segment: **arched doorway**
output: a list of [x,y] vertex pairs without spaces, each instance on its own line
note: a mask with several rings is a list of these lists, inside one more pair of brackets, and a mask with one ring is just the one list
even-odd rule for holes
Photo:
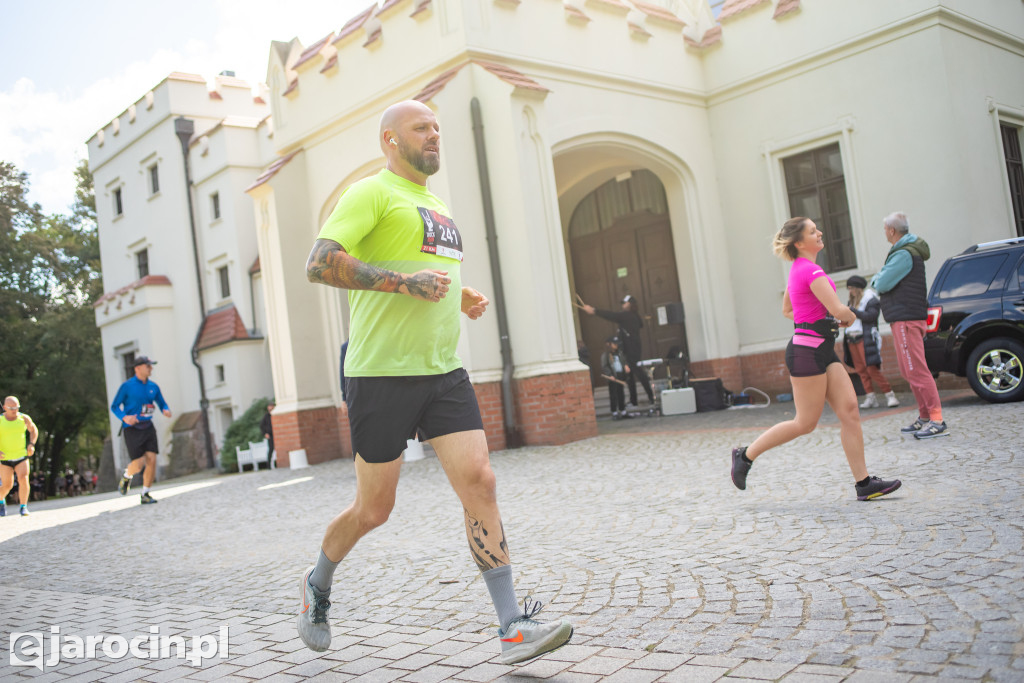
[[[628,293],[636,297],[643,320],[642,341],[645,358],[665,358],[671,347],[678,346],[688,355],[685,322],[674,322],[672,307],[681,307],[681,296],[665,190],[657,176],[646,168],[618,175],[591,192],[578,203],[569,222],[569,244],[573,266],[575,292],[586,302],[598,308],[620,311],[622,300]],[[581,315],[580,321],[583,340],[591,354],[591,376],[595,385],[604,385],[600,369],[600,357],[605,347],[605,339],[615,332],[614,324],[596,316]]]

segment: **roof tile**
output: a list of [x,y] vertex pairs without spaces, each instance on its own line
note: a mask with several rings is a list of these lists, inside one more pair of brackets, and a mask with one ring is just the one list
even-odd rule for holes
[[93,305],[95,309],[105,302],[112,300],[119,296],[127,293],[132,290],[145,286],[154,285],[171,285],[171,281],[165,275],[148,275],[116,290],[102,295]]
[[198,351],[232,341],[250,339],[250,335],[233,304],[229,304],[210,313],[205,317],[196,347]]
[[275,175],[301,150],[297,150],[289,154],[276,160],[262,173],[257,178],[253,183],[244,190],[246,192],[256,188],[270,180]]
[[729,19],[768,0],[725,0],[718,18],[719,22]]
[[670,11],[662,7],[637,0],[632,0],[635,7],[650,18],[674,24],[682,27],[686,25],[685,21]]
[[722,36],[722,27],[716,24],[705,32],[700,42],[696,42],[688,37],[684,37],[685,42],[689,46],[697,48],[706,48],[721,42]]
[[338,34],[332,43],[337,43],[343,39],[357,32],[373,15],[377,8],[377,4],[375,3],[365,10],[351,19],[339,30]]
[[312,44],[303,51],[297,61],[290,68],[295,69],[302,64],[313,59],[318,55],[320,51],[334,35],[333,32],[323,38]]
[[799,9],[800,7],[800,0],[780,0],[773,15],[773,19],[777,19]]

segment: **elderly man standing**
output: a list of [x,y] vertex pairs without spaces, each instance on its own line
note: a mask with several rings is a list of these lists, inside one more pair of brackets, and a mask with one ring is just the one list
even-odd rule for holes
[[905,213],[895,212],[883,219],[885,235],[892,247],[881,270],[874,276],[871,285],[880,295],[882,313],[892,330],[900,373],[909,383],[919,409],[919,418],[900,430],[904,433],[912,433],[918,440],[949,435],[944,421],[937,387],[925,360],[923,341],[925,335],[928,305],[926,276],[924,262],[931,256],[928,244],[921,238],[909,232],[909,223]]

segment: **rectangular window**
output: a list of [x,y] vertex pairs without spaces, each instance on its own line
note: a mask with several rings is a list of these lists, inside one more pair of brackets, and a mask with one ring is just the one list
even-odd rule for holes
[[124,377],[125,380],[129,379],[134,376],[134,369],[135,351],[129,352],[121,355],[122,360]]
[[828,273],[856,268],[857,264],[851,221],[839,144],[833,144],[783,159],[783,166],[791,216],[804,216],[812,219],[823,233],[825,246],[817,261]]
[[215,371],[216,379],[217,383],[225,383],[225,372],[224,365],[215,365]]
[[1000,127],[1010,189],[1013,216],[1017,235],[1024,236],[1024,160],[1021,149],[1020,129],[1005,123],[1001,123]]
[[136,259],[138,278],[141,279],[145,277],[149,274],[148,253],[148,249],[142,249],[136,253]]
[[154,164],[148,168],[148,172],[150,189],[150,195],[156,195],[159,191],[159,177],[157,164]]
[[228,298],[230,295],[230,288],[229,281],[228,266],[224,266],[217,269],[218,277],[220,286],[221,298]]
[[117,217],[123,215],[122,188],[117,188],[113,190],[113,200],[114,216]]
[[211,210],[212,220],[216,220],[220,219],[221,215],[219,193],[216,192],[210,195],[211,203]]

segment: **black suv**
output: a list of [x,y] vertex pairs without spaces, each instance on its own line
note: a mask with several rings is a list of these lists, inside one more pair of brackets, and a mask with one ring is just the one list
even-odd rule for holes
[[929,294],[928,331],[924,341],[926,359],[929,367],[936,374],[943,371],[966,377],[972,389],[985,400],[998,403],[1024,400],[1024,237],[972,246],[947,260],[936,275]]

